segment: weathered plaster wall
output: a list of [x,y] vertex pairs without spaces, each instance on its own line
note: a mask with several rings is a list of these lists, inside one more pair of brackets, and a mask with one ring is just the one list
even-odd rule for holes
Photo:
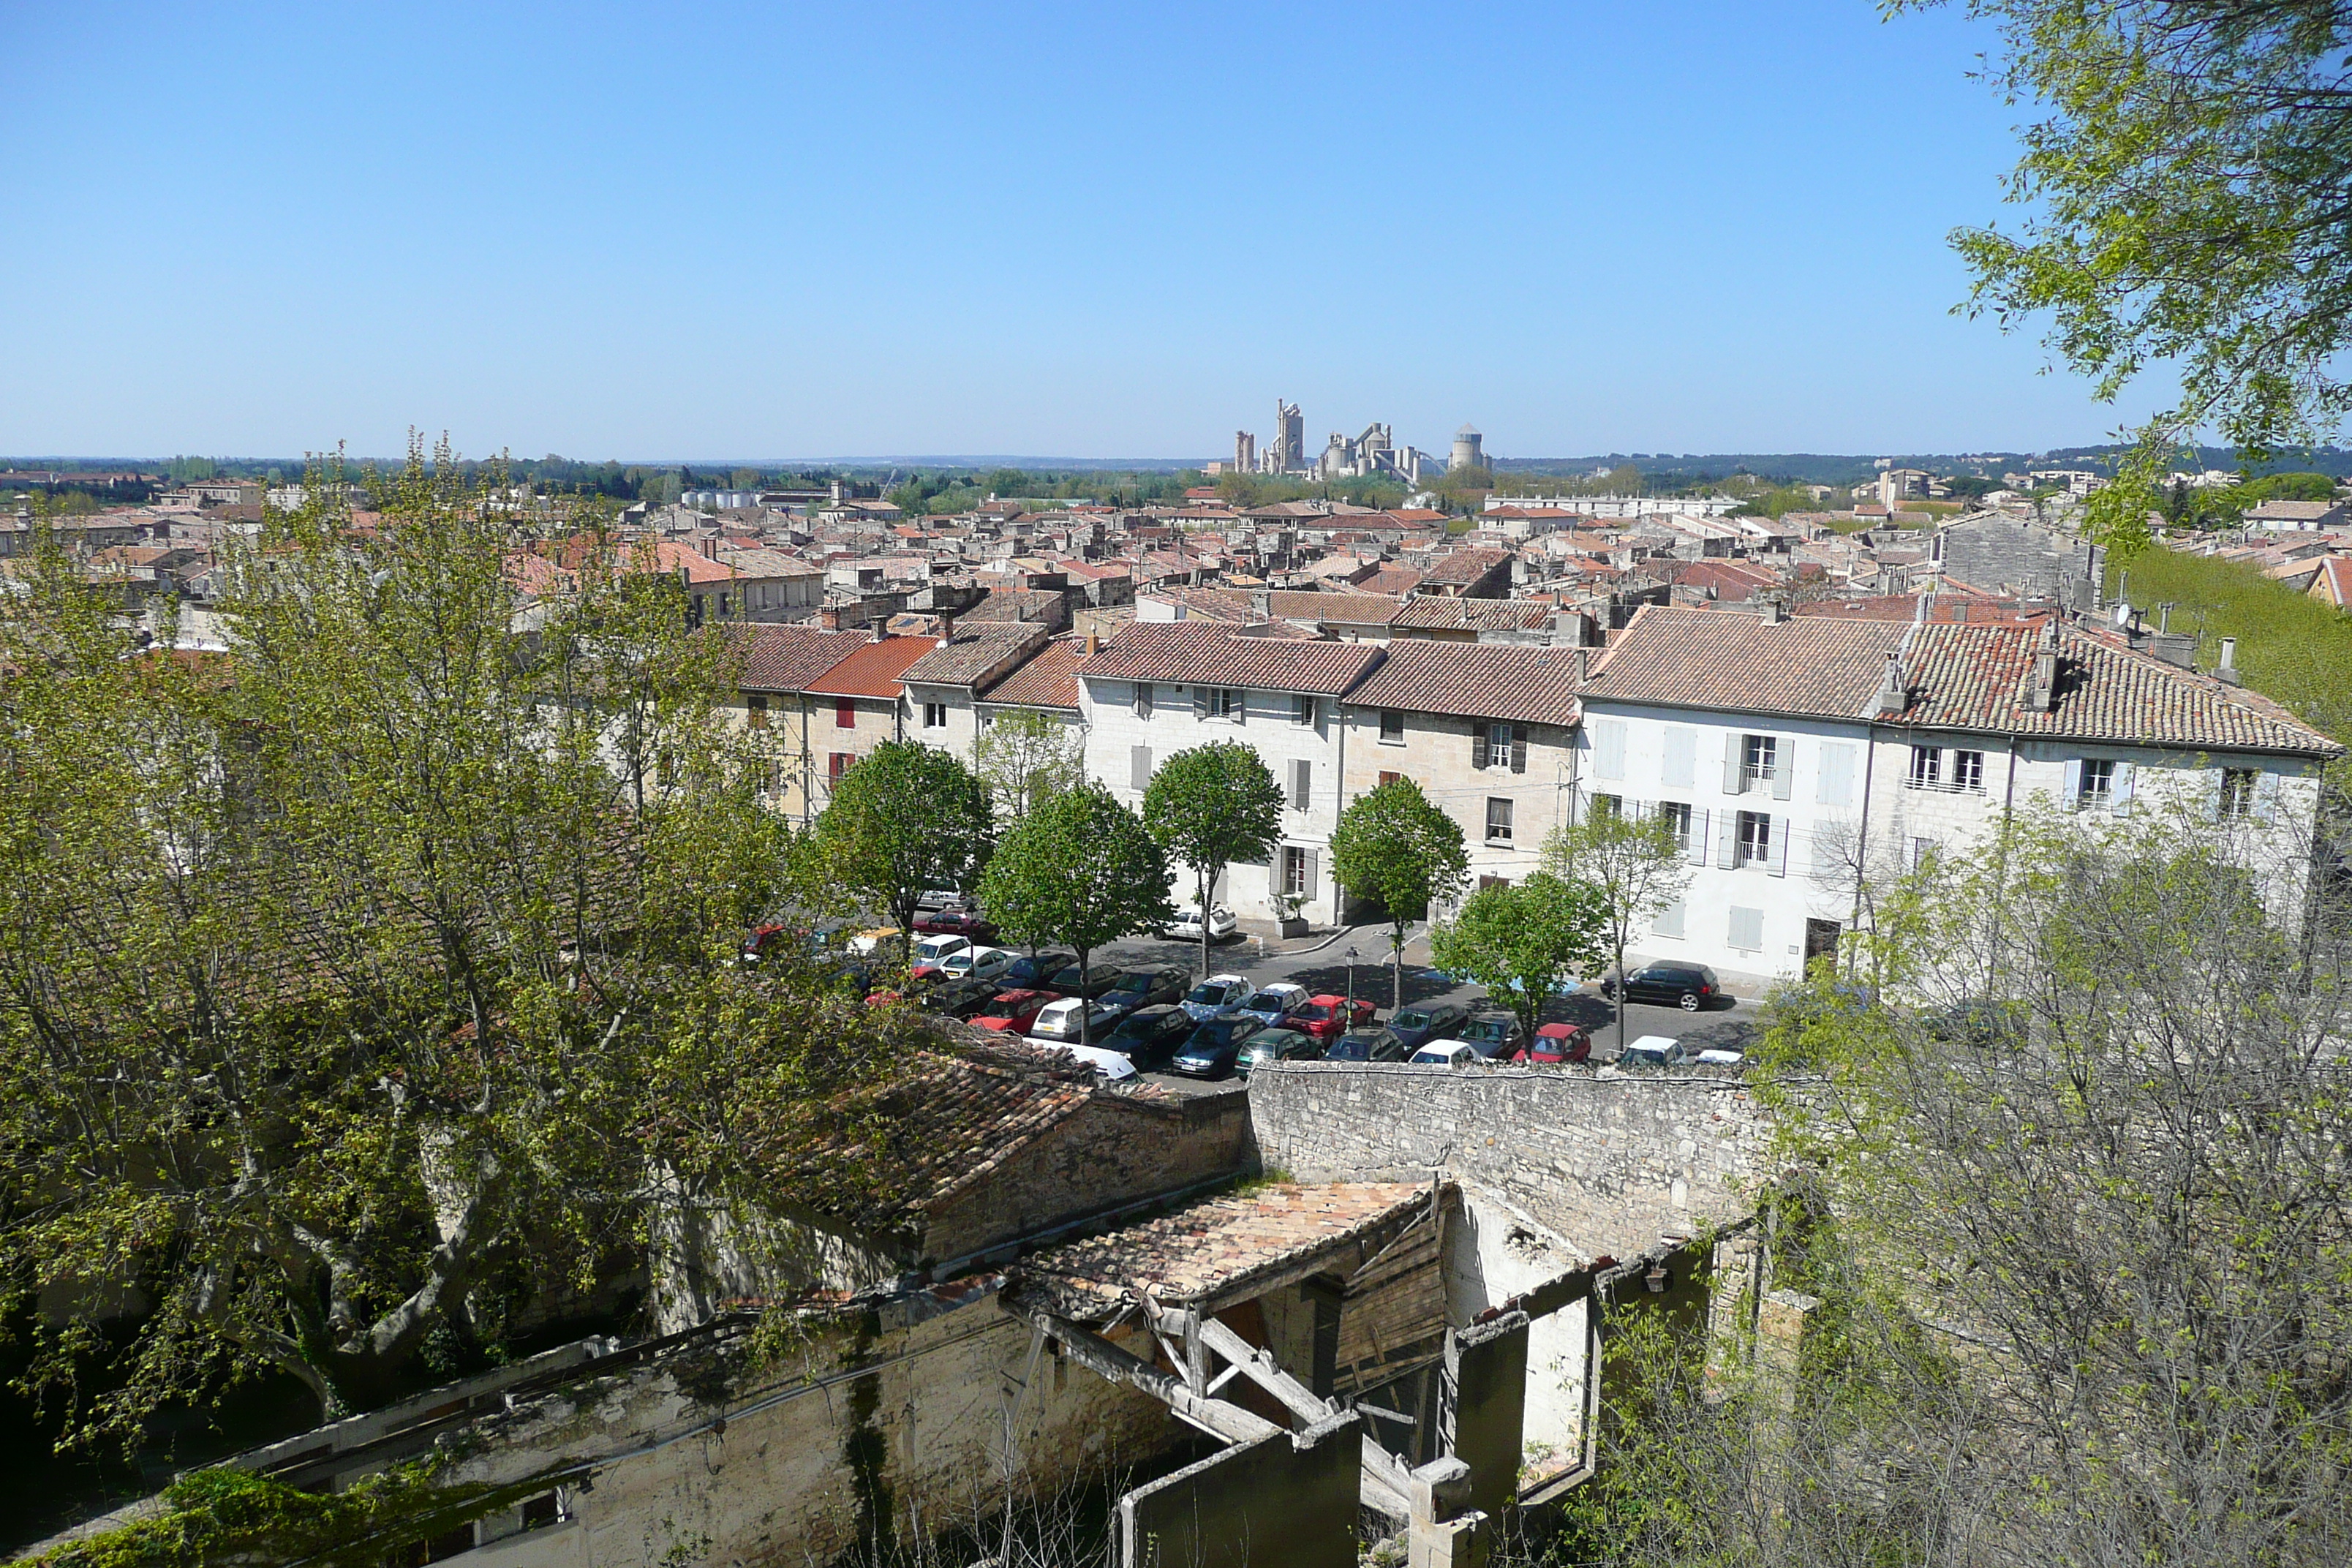
[[1295,1434],[1285,1433],[1232,1447],[1129,1494],[1120,1501],[1121,1561],[1132,1568],[1240,1568],[1276,1564],[1287,1568],[1351,1568],[1357,1560],[1355,1541],[1362,1429],[1353,1413]]
[[1733,1219],[1747,1211],[1742,1191],[1766,1138],[1762,1112],[1738,1077],[1637,1075],[1561,1068],[1431,1068],[1390,1064],[1290,1063],[1259,1069],[1247,1098],[1261,1163],[1301,1180],[1412,1179],[1438,1166],[1499,1196],[1588,1256],[1630,1257],[1707,1221]]

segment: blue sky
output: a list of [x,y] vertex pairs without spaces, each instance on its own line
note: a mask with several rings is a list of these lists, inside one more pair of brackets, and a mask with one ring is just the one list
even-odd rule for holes
[[636,459],[969,453],[1209,458],[1243,426],[1266,435],[1276,395],[1302,403],[1310,441],[1381,418],[1425,448],[1471,419],[1497,453],[2030,449],[2099,439],[2145,405],[2097,405],[2033,341],[1948,313],[1967,289],[1947,231],[1996,216],[2019,114],[1966,76],[1990,38],[1951,10],[1882,22],[1870,0],[1742,4],[802,5],[17,5],[0,0],[0,167],[11,217],[0,253],[0,322],[14,366],[0,385],[0,453],[278,455],[332,445],[395,452],[410,426],[448,430],[461,449]]

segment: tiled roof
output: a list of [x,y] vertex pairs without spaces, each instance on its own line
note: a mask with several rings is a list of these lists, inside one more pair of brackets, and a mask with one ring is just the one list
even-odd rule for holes
[[2322,568],[2310,591],[2315,596],[2322,597],[2340,608],[2352,609],[2352,556],[2330,556],[2323,562]]
[[826,631],[797,625],[726,625],[722,631],[742,659],[737,684],[745,690],[798,692],[855,649],[870,642],[866,633],[851,630]]
[[1898,623],[1798,616],[1774,625],[1745,613],[1644,605],[1595,662],[1585,699],[1648,701],[1740,711],[1853,717],[1862,714],[1880,684],[1887,655],[1897,650],[1908,627]]
[[1244,636],[1228,625],[1190,620],[1184,622],[1129,625],[1078,667],[1081,677],[1333,694],[1345,692],[1379,661],[1382,654],[1377,645],[1319,640],[1306,641]]
[[962,621],[978,623],[1030,621],[1044,624],[1059,614],[1065,598],[1060,591],[990,588],[981,602],[963,613]]
[[1130,1283],[1145,1287],[1161,1305],[1209,1304],[1221,1296],[1245,1295],[1252,1281],[1282,1277],[1385,1226],[1408,1224],[1432,1205],[1432,1188],[1420,1183],[1271,1184],[1246,1194],[1208,1197],[1168,1215],[1045,1250],[1023,1262],[1019,1269],[1022,1294],[1040,1297],[1065,1313],[1092,1321],[1127,1302]]
[[891,637],[854,649],[803,689],[814,694],[891,699],[902,696],[901,676],[907,668],[936,647],[936,638],[921,637]]
[[1473,584],[1509,562],[1510,552],[1497,549],[1465,549],[1452,552],[1433,562],[1423,580],[1425,584],[1465,585]]
[[1400,595],[1409,593],[1423,581],[1425,574],[1416,569],[1391,564],[1383,567],[1355,585],[1361,591],[1368,594]]
[[1407,599],[1390,623],[1392,630],[1538,630],[1549,624],[1551,606],[1535,601],[1465,599],[1421,595]]
[[1356,593],[1294,591],[1276,591],[1271,597],[1271,613],[1283,619],[1357,625],[1386,625],[1401,609],[1405,602],[1393,595]]
[[1080,705],[1080,690],[1074,672],[1087,657],[1082,640],[1074,638],[1055,640],[978,696],[982,702],[1076,710]]
[[1350,706],[1404,710],[1518,722],[1572,725],[1579,721],[1577,649],[1407,639],[1390,643],[1386,658],[1369,679],[1348,696]]
[[900,675],[901,681],[967,686],[989,678],[1027,649],[1043,645],[1051,636],[1049,627],[1038,623],[983,622],[956,625],[947,639],[934,639],[935,646],[905,668]]

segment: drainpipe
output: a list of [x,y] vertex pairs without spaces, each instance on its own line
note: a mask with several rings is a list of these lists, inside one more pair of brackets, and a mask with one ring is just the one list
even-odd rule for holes
[[[1866,725],[1865,755],[1863,808],[1856,846],[1856,875],[1853,911],[1850,921],[1852,928],[1858,931],[1861,917],[1867,865],[1868,827],[1874,766],[1877,725]],[[1852,972],[1850,964],[1847,971],[1850,978]]]
[[1332,722],[1338,732],[1338,766],[1332,792],[1332,831],[1326,836],[1323,858],[1331,877],[1335,927],[1343,924],[1341,902],[1343,895],[1338,882],[1334,859],[1330,852],[1331,837],[1336,833],[1337,818],[1344,802],[1347,778],[1346,768],[1347,725],[1343,694],[1335,694],[1332,699]]

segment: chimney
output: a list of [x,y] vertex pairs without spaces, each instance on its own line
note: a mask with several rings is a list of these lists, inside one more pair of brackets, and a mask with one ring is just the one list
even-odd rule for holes
[[1576,647],[1577,683],[1580,689],[1589,684],[1591,648],[1580,643]]
[[1085,648],[1087,655],[1091,658],[1099,651],[1099,637],[1097,630],[1089,628],[1087,634]]
[[2219,679],[2230,684],[2241,684],[2241,678],[2235,663],[2238,638],[2225,637],[2220,640],[2220,663],[2214,673]]
[[1271,594],[1269,590],[1260,589],[1252,591],[1250,597],[1251,615],[1256,624],[1269,624],[1273,618],[1271,608]]
[[1778,597],[1767,596],[1760,600],[1761,616],[1762,623],[1766,625],[1780,625],[1787,618],[1785,607]]
[[1881,685],[1874,700],[1873,713],[1878,717],[1887,717],[1902,713],[1908,706],[1906,683],[1900,656],[1891,653],[1887,658]]
[[700,542],[700,552],[706,560],[716,562],[718,542],[716,536],[706,536]]
[[888,629],[887,617],[877,616],[870,622],[871,642],[877,644],[889,640],[890,633]]
[[1931,621],[1935,593],[1931,590],[1918,595],[1915,609],[1915,624],[1925,625]]

